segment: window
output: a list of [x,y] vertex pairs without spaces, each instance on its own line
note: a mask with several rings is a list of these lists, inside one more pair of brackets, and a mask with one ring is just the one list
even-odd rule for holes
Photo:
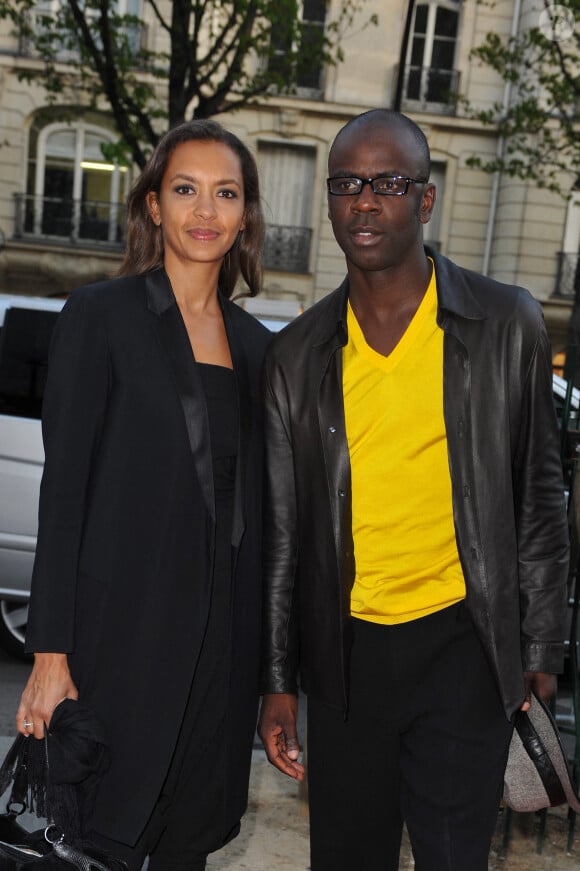
[[555,295],[571,299],[580,299],[580,191],[574,190],[571,196],[568,205],[562,249],[558,254],[558,266]]
[[58,123],[34,127],[31,133],[27,193],[17,215],[17,232],[38,236],[116,244],[122,242],[122,229],[124,222],[124,205],[129,182],[127,169],[106,161],[103,157],[100,145],[114,139],[111,133],[95,125],[80,121],[75,124]]
[[[67,4],[62,0],[37,0],[32,13],[37,34],[45,37],[58,39],[54,26],[50,23],[59,19]],[[109,15],[128,16],[140,17],[142,10],[142,0],[109,0]],[[131,23],[127,26],[125,33],[132,51],[137,53],[142,41],[142,29],[139,25]],[[85,19],[92,25],[97,25],[100,18],[100,10],[98,5],[85,4],[83,0],[78,4],[81,8],[85,7]],[[63,61],[73,61],[78,55],[73,49],[71,44],[63,45],[58,45],[58,58]],[[100,46],[100,37],[96,34],[96,41]]]
[[42,399],[47,373],[48,353],[51,335],[59,312],[64,302],[55,300],[29,301],[23,297],[21,302],[15,297],[0,297],[0,415],[40,419]]
[[315,170],[315,149],[307,146],[261,143],[258,152],[262,193],[267,228],[264,255],[264,264],[267,269],[290,272],[305,273],[309,271],[312,211],[312,198]]
[[405,100],[423,104],[449,104],[453,93],[458,87],[457,74],[454,68],[459,19],[458,2],[424,3],[415,7],[412,35],[408,48],[405,88]]
[[293,39],[287,25],[281,22],[276,22],[272,24],[271,39],[275,49],[274,56],[270,62],[270,70],[279,73],[285,81],[295,80],[301,95],[311,94],[318,95],[321,89],[322,62],[313,63],[313,57],[320,56],[323,42],[327,0],[303,0],[299,6],[300,20],[298,32]]

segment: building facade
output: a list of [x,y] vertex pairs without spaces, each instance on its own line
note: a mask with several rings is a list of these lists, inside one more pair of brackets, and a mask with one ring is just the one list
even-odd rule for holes
[[[542,303],[555,352],[564,348],[578,266],[580,211],[578,197],[567,202],[561,197],[508,177],[492,176],[465,163],[472,154],[493,156],[501,145],[495,132],[466,117],[450,95],[458,89],[474,105],[483,109],[509,98],[505,83],[489,69],[470,60],[470,53],[490,30],[504,36],[535,24],[543,7],[541,0],[498,0],[493,5],[464,0],[436,0],[414,3],[406,54],[401,51],[408,10],[408,0],[367,0],[341,41],[343,61],[312,76],[291,96],[270,95],[255,105],[218,118],[251,146],[259,162],[267,224],[265,296],[270,307],[278,301],[288,310],[307,307],[341,283],[345,261],[333,237],[327,217],[325,176],[328,151],[336,132],[350,118],[369,108],[393,106],[398,95],[402,109],[421,126],[430,143],[438,195],[434,218],[425,229],[426,240],[460,264],[504,281],[525,285]],[[21,82],[17,72],[41,63],[29,46],[14,37],[7,22],[0,29],[0,292],[46,295],[64,294],[80,284],[110,275],[119,265],[123,242],[124,201],[135,171],[104,160],[101,145],[117,138],[110,110],[90,111],[81,104],[48,105],[42,85]],[[118,0],[122,9],[145,18],[144,37],[155,50],[163,47],[164,33],[142,0]],[[304,0],[303,17],[321,27],[333,18],[335,1]],[[63,57],[63,66],[75,80],[74,58]],[[60,0],[39,0],[38,7],[45,11]],[[365,24],[374,13],[378,24]]]

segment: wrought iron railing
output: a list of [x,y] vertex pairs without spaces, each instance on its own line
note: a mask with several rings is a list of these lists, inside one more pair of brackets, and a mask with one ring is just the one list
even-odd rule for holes
[[266,229],[266,236],[264,248],[264,265],[266,269],[288,272],[305,273],[309,272],[310,246],[312,232],[310,228],[278,225],[268,225]]
[[84,242],[105,244],[108,246],[119,247],[123,244],[125,220],[125,205],[117,203],[38,196],[19,193],[14,195],[15,209],[14,239],[29,238],[49,240],[67,240],[73,242]]
[[565,299],[571,299],[580,298],[580,254],[575,253],[557,252],[558,263],[556,284],[553,296]]
[[408,107],[412,108],[418,104],[422,107],[447,114],[455,114],[456,102],[455,96],[459,89],[459,71],[454,69],[445,69],[433,67],[421,67],[410,65],[405,68],[403,91],[403,108]]

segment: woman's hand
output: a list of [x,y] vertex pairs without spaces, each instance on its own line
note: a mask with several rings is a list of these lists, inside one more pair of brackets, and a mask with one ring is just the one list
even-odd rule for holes
[[36,653],[33,669],[21,697],[21,701],[17,712],[16,721],[17,730],[24,735],[32,735],[40,740],[44,735],[44,724],[49,725],[55,707],[65,698],[78,699],[78,692],[70,674],[66,654],[56,653]]

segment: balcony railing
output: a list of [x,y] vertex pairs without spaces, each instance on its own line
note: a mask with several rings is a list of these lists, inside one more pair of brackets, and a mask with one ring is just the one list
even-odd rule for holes
[[312,232],[310,228],[302,227],[275,225],[269,225],[266,229],[266,236],[264,248],[264,267],[271,270],[288,272],[305,273],[309,272],[310,246]]
[[74,243],[96,243],[110,247],[122,247],[125,222],[125,205],[99,201],[77,200],[29,195],[18,193],[15,197],[15,222],[14,239],[40,239],[48,241],[67,240]]
[[420,67],[408,65],[405,69],[402,106],[408,109],[418,108],[443,114],[455,114],[456,108],[455,96],[458,92],[460,75],[458,70],[429,67]]
[[574,253],[558,252],[558,266],[556,284],[553,296],[558,298],[574,300],[575,298],[580,297],[580,254]]

